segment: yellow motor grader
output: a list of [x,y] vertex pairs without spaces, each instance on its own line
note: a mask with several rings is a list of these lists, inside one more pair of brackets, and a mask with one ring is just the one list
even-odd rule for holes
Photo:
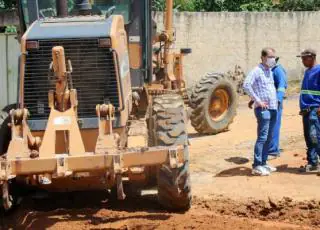
[[173,26],[173,0],[166,0],[165,30],[157,34],[156,25],[152,18],[152,0],[19,0],[20,32],[21,54],[19,60],[19,79],[18,102],[3,109],[0,118],[0,204],[6,211],[17,203],[19,192],[18,186],[26,184],[50,191],[70,191],[98,189],[114,191],[118,199],[123,200],[127,194],[125,183],[141,189],[150,186],[157,186],[159,202],[166,208],[172,210],[188,210],[191,204],[187,123],[187,104],[193,108],[191,116],[192,124],[200,133],[217,133],[226,129],[235,115],[236,93],[231,83],[220,74],[208,74],[194,88],[191,95],[187,95],[187,88],[183,71],[183,57],[192,51],[188,48],[175,53],[171,50],[175,37]]

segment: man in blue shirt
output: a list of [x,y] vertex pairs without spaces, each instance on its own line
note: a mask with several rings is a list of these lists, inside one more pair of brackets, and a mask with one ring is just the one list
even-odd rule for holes
[[280,141],[280,132],[282,117],[283,106],[283,102],[285,94],[287,87],[287,77],[285,69],[283,68],[281,64],[278,64],[279,57],[278,59],[277,57],[277,64],[276,66],[272,68],[273,75],[274,77],[274,81],[277,92],[277,97],[279,105],[278,108],[277,118],[277,122],[274,131],[273,138],[270,143],[269,146],[269,152],[268,150],[269,155],[276,156],[280,156],[280,149],[279,145]]
[[320,72],[320,66],[316,62],[316,51],[312,49],[306,49],[297,57],[301,57],[303,65],[307,68],[305,72],[304,78],[302,84],[300,99],[300,113],[303,117],[303,121],[304,135],[307,148],[307,159],[308,163],[305,167],[305,172],[315,171],[319,171],[320,137]]

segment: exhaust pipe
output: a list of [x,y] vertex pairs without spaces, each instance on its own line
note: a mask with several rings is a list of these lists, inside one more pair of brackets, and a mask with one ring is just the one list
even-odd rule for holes
[[68,15],[68,11],[67,0],[58,0],[56,1],[57,15],[59,17],[67,17]]
[[90,15],[91,13],[92,7],[89,1],[90,0],[76,0],[76,5],[75,7],[78,11],[80,16],[81,15]]
[[172,34],[173,26],[173,0],[166,0],[166,4],[165,21],[165,29],[167,33],[167,34],[171,35]]
[[91,10],[92,8],[91,3],[90,5],[89,0],[76,0],[76,8],[81,11],[82,10]]

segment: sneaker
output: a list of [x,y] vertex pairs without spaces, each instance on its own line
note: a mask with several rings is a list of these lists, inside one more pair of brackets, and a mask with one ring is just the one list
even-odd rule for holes
[[252,171],[252,175],[263,176],[269,176],[270,174],[271,173],[262,166],[257,166],[255,167],[254,167]]
[[270,165],[264,165],[263,167],[271,173],[272,172],[276,172],[277,170],[277,168]]
[[312,172],[319,171],[319,169],[320,169],[318,165],[314,165],[308,164],[305,166],[305,172]]

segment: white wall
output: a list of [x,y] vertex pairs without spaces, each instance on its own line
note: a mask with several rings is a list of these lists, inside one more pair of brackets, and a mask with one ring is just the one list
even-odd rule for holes
[[[237,13],[223,12],[219,13],[214,12],[210,13],[179,13],[175,14],[175,25],[177,33],[177,40],[175,48],[187,47],[192,48],[193,52],[190,56],[185,59],[185,72],[190,82],[194,82],[207,72],[226,72],[229,70],[233,70],[235,65],[240,65],[246,73],[260,61],[260,53],[261,49],[267,46],[274,47],[281,58],[281,62],[288,71],[289,79],[293,80],[300,79],[303,73],[303,69],[300,60],[295,57],[304,48],[312,47],[320,52],[320,12],[287,12],[249,13],[243,12]],[[160,31],[162,27],[162,14],[157,14],[156,19]]]

